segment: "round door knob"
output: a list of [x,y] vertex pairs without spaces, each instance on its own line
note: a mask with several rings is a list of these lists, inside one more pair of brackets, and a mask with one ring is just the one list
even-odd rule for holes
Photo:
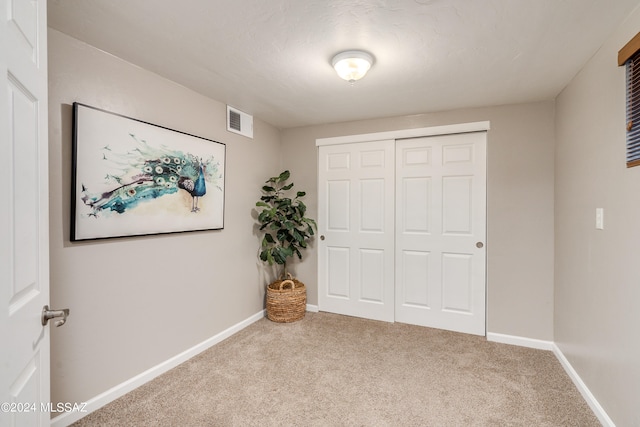
[[484,244],[481,242],[477,242],[476,245],[477,248],[483,248]]
[[325,240],[325,236],[323,235],[321,235],[320,238],[323,242]]

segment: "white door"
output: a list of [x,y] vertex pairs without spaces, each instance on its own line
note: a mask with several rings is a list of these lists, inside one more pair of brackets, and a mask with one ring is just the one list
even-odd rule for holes
[[0,26],[0,157],[4,160],[0,171],[0,284],[0,336],[2,349],[0,353],[0,405],[0,426],[43,426],[51,424],[47,404],[50,399],[49,361],[49,330],[41,324],[42,309],[49,301],[48,210],[47,91],[47,48],[46,1],[0,0],[2,19]]
[[319,245],[319,310],[392,322],[394,318],[394,195],[394,140],[319,147],[319,207],[318,220],[320,238]]
[[396,298],[395,319],[400,322],[481,335],[485,335],[485,292],[486,180],[486,132],[436,136],[396,141]]

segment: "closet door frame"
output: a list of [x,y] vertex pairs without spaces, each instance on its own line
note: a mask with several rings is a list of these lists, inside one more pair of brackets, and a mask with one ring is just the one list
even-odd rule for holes
[[[348,144],[369,142],[385,140],[398,140],[431,136],[455,134],[486,131],[490,129],[490,121],[477,122],[409,129],[343,136],[316,139],[316,146],[320,152],[320,147],[334,145]],[[326,299],[324,297],[328,290],[328,275],[326,269],[326,257],[323,259],[322,257],[326,250],[327,242],[321,238],[318,245],[318,299],[320,311],[333,311],[323,305]],[[323,230],[326,225],[322,221],[323,216],[319,214],[319,235],[322,236]],[[323,202],[320,198],[320,191],[318,197],[318,210],[323,209]],[[318,189],[322,184],[320,181],[320,175],[318,172]],[[318,155],[318,168],[320,168],[320,158]],[[485,313],[485,325],[486,323],[486,311]],[[392,246],[391,250],[393,253],[394,249]]]

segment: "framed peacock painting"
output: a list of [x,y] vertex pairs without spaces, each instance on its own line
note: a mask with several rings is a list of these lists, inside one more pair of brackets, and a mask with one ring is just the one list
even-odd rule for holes
[[71,211],[71,241],[220,229],[224,228],[225,170],[226,148],[225,144],[110,112],[80,103],[73,103],[73,161]]

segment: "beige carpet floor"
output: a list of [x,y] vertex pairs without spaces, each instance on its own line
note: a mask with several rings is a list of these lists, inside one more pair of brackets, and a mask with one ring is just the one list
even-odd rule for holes
[[262,319],[201,354],[78,421],[74,426],[574,426],[586,427],[600,424],[552,352],[488,342],[482,337],[396,323],[392,324],[324,313],[308,313],[304,319],[292,324],[278,324]]

